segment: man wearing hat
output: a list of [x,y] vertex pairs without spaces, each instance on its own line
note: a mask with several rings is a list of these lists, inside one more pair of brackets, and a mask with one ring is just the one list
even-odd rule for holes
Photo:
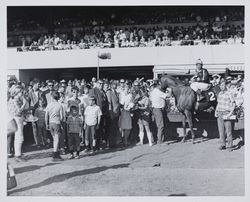
[[117,136],[119,132],[118,126],[118,122],[120,113],[120,106],[118,93],[116,92],[117,86],[117,84],[114,80],[111,84],[111,88],[107,90],[107,94],[108,104],[109,108],[107,109],[109,110],[108,115],[107,122],[108,126],[108,137],[109,147],[112,148],[116,147],[116,142]]
[[197,98],[198,101],[202,100],[205,97],[200,94],[204,91],[208,90],[211,86],[211,84],[209,82],[209,74],[207,70],[208,69],[203,68],[203,61],[202,63],[201,59],[198,59],[196,63],[196,74],[191,78],[191,82],[192,82],[190,86],[197,94],[198,95]]

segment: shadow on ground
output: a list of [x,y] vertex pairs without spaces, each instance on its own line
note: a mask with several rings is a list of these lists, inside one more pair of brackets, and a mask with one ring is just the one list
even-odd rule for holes
[[41,165],[32,165],[16,168],[14,168],[15,174],[20,174],[26,172],[30,172],[35,170],[40,169],[44,167],[51,166],[58,164],[59,163],[47,163],[49,164]]
[[8,191],[7,195],[10,195],[18,192],[22,192],[37,188],[44,186],[50,185],[50,184],[62,182],[71,178],[79,176],[83,176],[86,175],[99,173],[110,169],[114,169],[125,168],[129,166],[128,162],[124,164],[119,164],[111,166],[105,166],[87,169],[86,170],[82,170],[69,173],[67,173],[56,175],[45,180],[36,184],[35,184],[21,188],[9,191]]

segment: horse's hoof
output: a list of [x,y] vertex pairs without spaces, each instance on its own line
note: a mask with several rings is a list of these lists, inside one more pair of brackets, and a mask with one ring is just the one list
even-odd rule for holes
[[196,142],[194,141],[192,141],[192,144],[196,144]]

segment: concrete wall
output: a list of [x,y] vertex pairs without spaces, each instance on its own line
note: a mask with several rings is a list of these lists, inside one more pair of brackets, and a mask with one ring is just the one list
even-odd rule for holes
[[148,65],[146,66],[154,65],[152,66],[161,65],[173,66],[194,65],[197,58],[201,58],[205,64],[211,64],[215,65],[220,64],[235,64],[244,63],[244,45],[211,45],[207,46],[181,46],[159,47],[129,48],[92,49],[76,50],[48,51],[16,52],[16,49],[8,49],[8,69],[43,69],[52,68],[97,67],[98,63],[98,52],[103,53],[107,52],[111,53],[111,59],[103,60],[99,61],[100,66],[104,67],[121,66],[141,66]]

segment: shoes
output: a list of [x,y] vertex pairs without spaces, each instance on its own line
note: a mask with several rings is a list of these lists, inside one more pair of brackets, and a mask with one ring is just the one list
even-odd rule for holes
[[81,156],[77,155],[73,158],[78,159],[80,159],[80,157]]
[[90,151],[90,149],[87,148],[82,151],[85,153],[91,152]]
[[53,161],[63,161],[64,159],[60,156],[59,152],[54,152],[53,155]]
[[24,157],[19,156],[17,157],[15,157],[15,161],[18,162],[26,162],[28,161],[23,158]]
[[149,145],[151,148],[154,144],[155,143],[149,143]]
[[74,157],[71,153],[70,156],[69,155],[68,159],[74,159]]
[[93,154],[96,152],[93,150],[92,150],[88,153]]
[[60,151],[61,155],[65,155],[66,153],[64,149],[61,149]]
[[158,144],[162,144],[164,142],[162,140],[158,140],[157,143]]
[[15,156],[12,154],[8,154],[8,158],[13,158]]
[[226,150],[226,146],[224,145],[222,145],[218,148],[221,150]]
[[136,145],[136,146],[143,145],[143,143],[142,142],[138,142]]
[[229,147],[226,149],[230,152],[232,152],[234,150],[233,147]]

